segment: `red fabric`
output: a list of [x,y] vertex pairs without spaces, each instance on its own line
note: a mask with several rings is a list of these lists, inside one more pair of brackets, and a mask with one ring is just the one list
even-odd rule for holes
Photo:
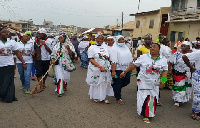
[[149,117],[149,113],[150,109],[149,107],[150,95],[148,99],[146,102],[145,115],[145,117]]
[[60,78],[59,83],[57,88],[57,92],[59,95],[59,92],[61,84],[61,80]]
[[63,79],[63,87],[65,90],[65,81]]
[[154,104],[153,102],[154,110],[154,115],[156,111],[156,104],[157,102],[155,97],[154,99]]
[[180,82],[180,81],[185,79],[186,78],[185,74],[184,76],[179,76],[173,75],[174,79],[176,82]]

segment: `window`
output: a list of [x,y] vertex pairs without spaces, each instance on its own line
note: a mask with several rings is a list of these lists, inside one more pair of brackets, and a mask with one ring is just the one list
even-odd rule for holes
[[152,18],[150,21],[149,28],[153,28],[154,24],[154,20]]
[[177,41],[180,41],[180,38],[183,37],[183,32],[179,32],[178,34],[178,38]]
[[22,28],[27,28],[27,24],[22,24]]
[[140,26],[140,21],[137,21],[136,24],[136,28],[139,28]]
[[172,11],[182,10],[186,8],[186,0],[172,0]]
[[20,24],[16,24],[15,27],[20,27]]
[[197,7],[200,8],[200,0],[197,0]]
[[171,31],[170,40],[170,41],[175,42],[175,36],[176,32],[175,31]]
[[12,26],[12,24],[9,24],[9,26]]

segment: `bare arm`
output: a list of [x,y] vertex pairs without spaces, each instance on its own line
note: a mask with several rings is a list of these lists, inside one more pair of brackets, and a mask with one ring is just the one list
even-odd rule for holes
[[172,72],[172,65],[169,61],[168,63],[168,72],[171,76]]
[[142,53],[140,50],[137,50],[137,58],[141,57],[139,56],[143,54]]
[[114,78],[116,74],[116,63],[113,63],[112,66],[112,78]]
[[137,67],[133,64],[131,64],[125,71],[120,74],[120,78],[126,77],[124,76],[126,75],[125,72],[129,72],[135,69]]
[[191,65],[189,60],[187,56],[185,55],[183,55],[182,58],[186,65],[190,68],[190,72],[193,73],[196,69]]
[[20,50],[17,50],[14,52],[17,57],[22,63],[22,67],[26,70],[27,68],[26,64],[20,52],[18,51]]

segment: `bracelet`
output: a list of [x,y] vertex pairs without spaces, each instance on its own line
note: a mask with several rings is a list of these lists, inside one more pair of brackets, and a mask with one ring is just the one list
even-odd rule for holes
[[100,68],[101,71],[102,67],[102,65]]
[[167,82],[167,78],[165,77],[161,77],[161,82],[163,83]]

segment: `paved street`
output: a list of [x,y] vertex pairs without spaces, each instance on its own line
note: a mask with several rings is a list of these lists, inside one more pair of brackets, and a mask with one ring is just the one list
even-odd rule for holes
[[[122,95],[126,105],[119,105],[113,97],[108,97],[111,103],[112,104],[95,103],[90,100],[88,94],[89,86],[85,83],[86,73],[87,70],[79,67],[77,62],[77,70],[71,74],[71,80],[68,86],[68,90],[63,97],[57,97],[57,95],[54,91],[56,86],[54,85],[51,77],[48,77],[47,86],[44,92],[34,95],[25,95],[23,91],[19,90],[20,84],[19,76],[17,73],[17,78],[15,78],[16,91],[16,95],[19,101],[11,103],[13,104],[0,102],[0,128],[22,128],[26,127],[31,128],[78,128],[82,127],[85,128],[106,128],[125,128],[123,127],[132,128],[148,128],[146,127],[155,128],[200,128],[200,122],[191,119],[190,115],[191,111],[191,102],[183,105],[179,108],[175,108],[173,105],[171,90],[161,90],[161,97],[160,101],[163,105],[161,107],[157,107],[156,117],[152,119],[150,124],[145,124],[142,119],[137,113],[136,94],[136,80],[134,75],[131,80],[131,84],[123,89]],[[33,88],[36,82],[31,81],[31,88]]]

